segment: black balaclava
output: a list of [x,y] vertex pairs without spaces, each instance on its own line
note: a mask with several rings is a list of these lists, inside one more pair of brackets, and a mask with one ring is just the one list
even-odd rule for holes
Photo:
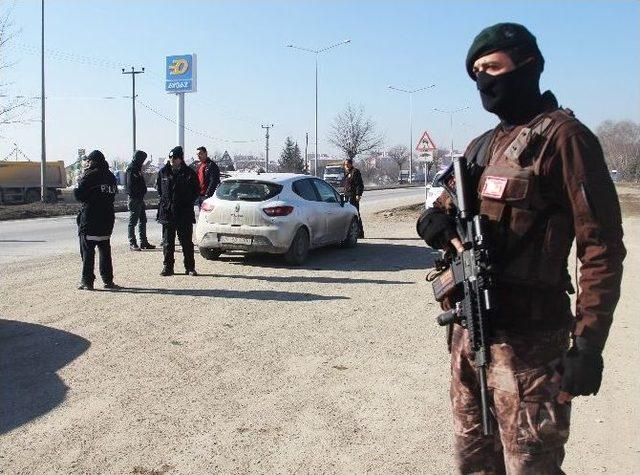
[[512,71],[495,76],[482,72],[477,75],[476,82],[481,98],[483,106],[487,111],[496,114],[507,125],[520,125],[529,121],[541,112],[542,106],[541,95],[539,86],[540,70],[535,60],[531,60]]

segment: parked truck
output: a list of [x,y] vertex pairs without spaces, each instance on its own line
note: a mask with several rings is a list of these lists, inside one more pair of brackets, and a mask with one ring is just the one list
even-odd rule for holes
[[[0,204],[13,204],[28,203],[40,200],[41,172],[41,162],[21,161],[6,161],[0,161]],[[47,162],[46,169],[46,200],[52,202],[57,201],[62,189],[67,186],[67,180],[64,161]]]

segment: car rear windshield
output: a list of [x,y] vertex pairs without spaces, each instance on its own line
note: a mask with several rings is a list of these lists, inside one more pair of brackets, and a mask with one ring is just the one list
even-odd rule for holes
[[344,172],[343,168],[339,166],[327,166],[325,169],[325,173],[330,174],[343,174]]
[[249,180],[227,180],[220,184],[216,191],[216,195],[219,199],[233,201],[253,201],[257,202],[267,200],[279,194],[283,187],[279,184]]

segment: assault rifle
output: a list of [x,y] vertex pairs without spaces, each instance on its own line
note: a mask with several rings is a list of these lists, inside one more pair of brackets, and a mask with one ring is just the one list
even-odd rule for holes
[[452,159],[453,163],[440,179],[440,183],[451,197],[457,209],[456,224],[464,249],[461,253],[445,253],[444,259],[439,260],[436,265],[436,270],[441,272],[431,281],[436,299],[441,302],[446,297],[455,302],[455,307],[437,317],[438,324],[444,326],[456,323],[467,329],[468,336],[480,387],[483,431],[485,435],[493,434],[488,398],[486,368],[490,359],[488,339],[489,325],[489,317],[492,307],[491,289],[492,285],[490,252],[488,238],[488,217],[475,213],[475,207],[468,201],[469,193],[475,191],[468,188],[469,183],[467,159],[463,156]]

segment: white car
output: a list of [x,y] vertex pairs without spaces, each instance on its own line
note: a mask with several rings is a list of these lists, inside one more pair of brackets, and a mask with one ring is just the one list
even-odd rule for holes
[[358,212],[354,206],[345,202],[335,189],[323,180],[306,175],[277,173],[243,173],[222,181],[213,196],[203,202],[196,227],[196,239],[201,255],[207,259],[216,259],[225,251],[235,250],[281,254],[291,263],[300,264],[305,260],[310,249],[338,243],[351,247],[356,245],[359,233]]
[[426,186],[425,195],[425,208],[429,208],[433,206],[434,201],[441,195],[445,188],[438,186],[438,181],[443,174],[445,173],[446,169],[438,172],[434,177],[430,185]]

